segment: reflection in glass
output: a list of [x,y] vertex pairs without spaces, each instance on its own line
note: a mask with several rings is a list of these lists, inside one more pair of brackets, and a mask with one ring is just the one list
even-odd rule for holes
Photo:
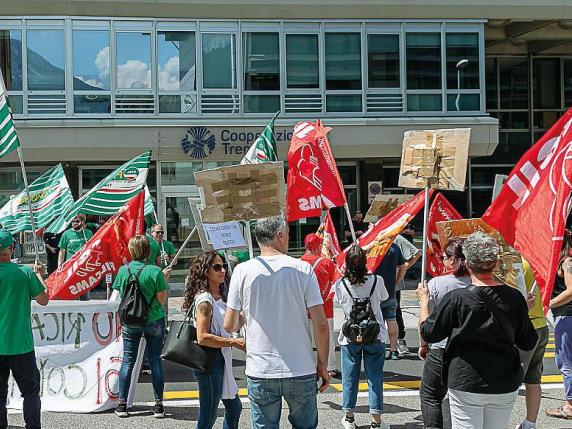
[[488,57],[487,56],[485,66],[485,77],[486,99],[486,109],[498,109],[498,90],[497,59]]
[[272,113],[276,112],[280,110],[280,95],[244,95],[244,109],[245,113]]
[[326,100],[326,110],[329,112],[362,112],[362,95],[327,95]]
[[74,30],[73,33],[73,86],[74,90],[89,91],[110,90],[110,63],[109,32],[105,30]]
[[399,36],[390,34],[370,34],[368,38],[368,88],[399,88],[400,84],[399,49]]
[[248,91],[280,90],[279,40],[278,33],[257,32],[255,33],[246,33],[243,40],[244,44],[243,48],[244,58],[244,89]]
[[[470,62],[464,68],[460,69],[460,89],[479,89],[479,58],[478,33],[446,33],[446,51],[447,73],[447,89],[458,89],[457,82],[457,70],[456,65],[461,59],[466,59]],[[473,110],[479,110],[478,108]]]
[[4,78],[5,86],[8,91],[18,91],[22,90],[22,45],[21,30],[0,30],[0,69]]
[[442,111],[442,99],[441,94],[407,94],[407,111]]
[[318,36],[314,34],[286,34],[286,60],[287,82],[287,87],[292,89],[301,88],[319,88],[319,75]]
[[407,33],[406,46],[407,85],[408,89],[441,89],[441,50],[440,33]]
[[29,90],[65,90],[65,65],[64,34],[63,30],[27,30],[27,78]]
[[557,109],[561,108],[560,66],[560,58],[535,58],[533,62],[533,97],[534,109]]
[[138,32],[116,32],[116,43],[117,51],[116,55],[117,71],[117,89],[149,89],[151,86],[151,37],[150,33]]
[[500,109],[528,109],[528,62],[526,57],[508,57],[504,58],[499,58],[500,97]]
[[78,114],[82,114],[111,113],[111,95],[85,94],[81,95],[74,95],[74,112]]
[[203,87],[209,89],[227,89],[235,88],[235,42],[234,35],[230,34],[202,34],[202,50],[203,72]]
[[195,32],[187,32],[159,31],[157,35],[158,77],[158,82],[159,90],[171,91],[185,90],[190,91],[195,91],[196,60]]
[[8,98],[8,102],[13,114],[22,114],[23,112],[23,96],[19,95],[9,95]]
[[361,37],[360,33],[326,33],[325,39],[326,75],[326,90],[361,90]]
[[203,170],[203,162],[161,162],[161,185],[191,185],[195,184],[194,173]]
[[[480,94],[462,94],[459,98],[459,111],[480,111]],[[457,94],[447,94],[447,111],[457,111],[456,104]]]

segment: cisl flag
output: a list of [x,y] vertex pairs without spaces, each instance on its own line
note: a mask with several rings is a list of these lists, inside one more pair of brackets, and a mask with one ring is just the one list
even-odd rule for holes
[[564,230],[570,207],[570,195],[572,188],[572,109],[569,109],[532,148],[528,150],[513,169],[500,193],[482,217],[485,222],[499,231],[508,243],[516,249],[532,265],[537,282],[542,293],[543,300],[546,310],[551,296],[564,234]]
[[303,218],[320,216],[321,212],[330,208],[342,206],[347,203],[341,180],[338,174],[337,167],[326,135],[332,129],[323,126],[320,120],[313,122],[299,122],[295,127],[288,154],[288,167],[286,216],[288,223]]
[[128,242],[132,237],[144,233],[144,205],[145,195],[142,190],[101,227],[85,245],[56,271],[46,279],[46,285],[51,299],[69,300],[78,298],[96,286],[106,274],[116,274],[122,264],[131,259],[127,248]]
[[441,258],[443,251],[440,245],[438,233],[436,225],[437,222],[456,220],[462,219],[462,217],[446,198],[439,192],[433,202],[429,211],[428,217],[427,236],[426,250],[427,256],[427,262],[426,271],[433,277],[444,274],[444,266]]
[[323,240],[321,252],[324,257],[333,261],[341,252],[341,250],[333,222],[329,210],[319,227],[316,233]]

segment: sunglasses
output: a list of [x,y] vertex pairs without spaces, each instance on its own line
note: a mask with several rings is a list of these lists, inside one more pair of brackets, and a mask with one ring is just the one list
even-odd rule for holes
[[152,231],[155,233],[160,234],[164,234],[164,231],[162,230],[158,231]]
[[228,265],[225,263],[221,264],[215,263],[217,264],[213,264],[212,267],[215,272],[220,272],[224,269],[226,272],[228,268]]
[[81,220],[72,220],[72,223],[80,223],[83,221]]
[[443,260],[448,259],[452,257],[453,256],[446,255],[442,255],[439,257],[440,261],[445,261]]

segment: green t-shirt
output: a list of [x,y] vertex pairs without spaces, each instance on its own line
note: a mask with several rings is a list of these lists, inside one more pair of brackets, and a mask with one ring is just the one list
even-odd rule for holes
[[[170,241],[166,240],[163,240],[159,245],[159,246],[162,252],[163,249],[165,253],[171,258],[176,255],[176,251],[174,246]],[[162,257],[161,259],[161,264],[162,268],[166,268],[168,264]]]
[[147,261],[148,264],[152,264],[155,265],[156,263],[156,258],[161,255],[160,254],[160,247],[156,240],[151,235],[147,234],[146,233],[146,237],[149,241],[150,245],[150,255]]
[[[148,316],[148,322],[159,320],[165,316],[162,305],[156,299],[155,294],[168,289],[168,286],[163,275],[161,268],[151,264],[144,264],[138,261],[129,262],[129,268],[134,275],[144,266],[139,276],[139,280],[142,292],[145,298],[150,304]],[[123,291],[128,282],[129,274],[128,268],[124,265],[119,269],[112,287],[120,292],[123,297]]]
[[30,267],[9,263],[0,263],[0,289],[1,293],[0,306],[0,330],[2,339],[0,341],[0,355],[13,355],[27,353],[34,350],[34,344],[31,326],[31,310],[30,301],[44,291],[44,287]]
[[78,231],[76,231],[72,228],[67,230],[63,233],[59,243],[58,247],[66,251],[65,257],[65,261],[71,258],[76,252],[80,250],[85,243],[94,235],[90,230],[86,229],[81,229]]

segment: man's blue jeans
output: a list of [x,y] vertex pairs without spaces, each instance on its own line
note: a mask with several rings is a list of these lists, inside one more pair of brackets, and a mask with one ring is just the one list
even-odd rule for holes
[[23,398],[23,412],[26,428],[41,428],[40,377],[36,362],[35,352],[32,351],[27,353],[15,355],[0,355],[0,429],[8,428],[6,404],[7,406],[8,384],[9,375],[11,371]]
[[317,400],[317,382],[315,373],[306,376],[276,379],[247,378],[248,394],[251,405],[252,425],[253,429],[279,429],[283,397],[287,403],[289,408],[288,420],[294,429],[315,429],[318,423]]
[[563,376],[565,398],[569,401],[572,400],[572,316],[558,316],[555,320],[554,334],[555,338],[556,356],[556,363]]
[[354,410],[356,406],[359,384],[362,358],[363,356],[365,374],[368,382],[369,402],[370,414],[381,414],[383,410],[383,371],[385,359],[385,344],[379,341],[365,345],[355,344],[341,345],[342,380],[343,392],[342,399],[344,412],[350,412]]
[[159,320],[147,323],[143,328],[122,326],[122,334],[124,349],[124,354],[119,376],[119,397],[120,401],[126,401],[128,396],[129,388],[131,382],[132,372],[137,358],[138,350],[141,338],[145,336],[147,354],[152,374],[151,373],[155,400],[158,401],[163,399],[164,383],[164,374],[162,365],[161,356],[165,331],[165,322],[163,317]]

